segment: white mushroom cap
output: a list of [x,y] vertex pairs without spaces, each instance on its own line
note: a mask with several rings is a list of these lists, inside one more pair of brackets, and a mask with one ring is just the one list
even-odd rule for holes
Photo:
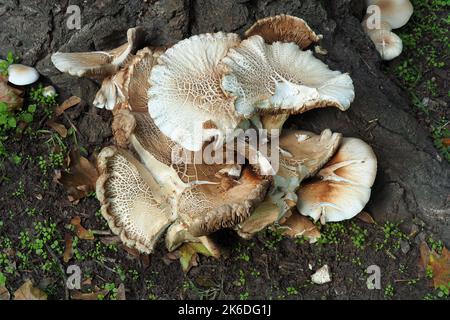
[[102,214],[108,222],[109,226],[114,233],[118,235],[127,246],[134,247],[142,252],[151,253],[155,244],[165,230],[174,220],[170,204],[167,200],[167,195],[163,193],[160,186],[146,169],[128,152],[114,147],[106,147],[100,153],[98,159],[98,167],[100,175],[97,181],[96,194],[102,205],[101,210]]
[[38,71],[34,67],[27,66],[20,64],[11,64],[8,68],[8,80],[11,84],[22,86],[31,84],[37,81],[39,77]]
[[396,29],[401,27],[405,25],[409,20],[414,10],[412,5],[409,0],[366,0],[366,4],[369,6],[372,5],[376,5],[380,8],[381,14],[381,20],[385,21],[391,25],[392,29]]
[[403,47],[402,41],[400,37],[399,37],[394,33],[390,31],[386,30],[375,30],[369,32],[369,36],[383,60],[391,60],[397,57],[401,54]]
[[254,35],[258,35],[264,38],[265,42],[271,44],[276,41],[289,42],[293,42],[303,49],[307,47],[314,42],[318,42],[322,37],[314,32],[303,19],[293,16],[282,14],[276,16],[264,18],[259,20],[248,29],[245,33],[246,37],[250,37]]
[[136,27],[137,28],[132,28],[127,31],[127,38],[128,42],[115,49],[108,51],[82,52],[72,53],[62,53],[60,52],[54,53],[51,57],[52,62],[59,71],[68,73],[71,75],[80,77],[84,76],[100,78],[114,74],[118,69],[122,65],[126,62],[142,41],[145,35],[142,28]]
[[350,76],[337,71],[331,71],[326,64],[314,57],[311,51],[302,51],[295,43],[288,43],[276,42],[271,45],[265,43],[263,38],[259,36],[253,36],[241,42],[237,48],[231,49],[223,60],[227,72],[222,81],[222,87],[230,94],[236,97],[235,105],[237,112],[249,118],[258,111],[266,113],[283,113],[298,114],[317,107],[335,106],[342,110],[346,110],[354,98],[354,88]]
[[51,86],[47,86],[43,88],[43,96],[46,97],[55,96],[56,94],[56,90],[53,86],[49,85]]
[[216,137],[218,141],[226,138],[226,132],[236,128],[241,119],[235,112],[234,105],[234,98],[228,96],[222,91],[221,84],[222,73],[219,64],[230,48],[239,44],[239,37],[235,34],[216,33],[197,35],[179,42],[159,57],[158,64],[151,70],[148,110],[158,128],[166,135],[186,149],[198,152],[202,147],[204,142]]
[[309,216],[324,223],[332,221],[339,221],[349,219],[355,216],[362,210],[369,200],[372,185],[375,179],[377,166],[376,158],[370,146],[361,140],[354,138],[344,138],[339,149],[332,159],[321,169],[316,177],[322,180],[314,180],[303,184],[299,187],[297,208],[299,212],[304,215]]

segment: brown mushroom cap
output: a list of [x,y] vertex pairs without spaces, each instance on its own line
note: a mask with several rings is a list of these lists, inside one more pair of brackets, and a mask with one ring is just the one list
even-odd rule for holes
[[300,237],[304,237],[309,240],[310,243],[315,243],[321,235],[320,231],[317,227],[311,220],[304,216],[299,214],[294,208],[291,215],[287,218],[285,222],[282,223],[280,227],[283,231],[283,235],[285,235],[294,238]]
[[259,20],[248,29],[245,33],[246,37],[250,37],[254,35],[259,35],[266,41],[264,42],[271,44],[276,41],[289,42],[295,42],[300,48],[304,49],[314,42],[318,42],[322,37],[315,34],[315,33],[304,20],[297,17],[283,14],[275,16],[264,18]]
[[169,225],[173,222],[174,218],[172,214],[168,196],[162,192],[161,188],[148,171],[127,151],[113,147],[106,147],[100,153],[98,159],[98,168],[100,175],[97,181],[96,192],[98,198],[102,205],[101,210],[102,214],[115,234],[119,235],[123,243],[142,252],[151,253],[156,242]]
[[[124,131],[123,136],[129,136],[129,142],[147,168],[159,183],[173,186],[170,188],[177,196],[178,201],[174,209],[182,222],[187,226],[190,233],[196,237],[208,234],[225,227],[232,227],[249,216],[257,204],[263,200],[270,185],[270,180],[259,175],[250,168],[245,168],[235,176],[234,164],[204,164],[186,163],[174,164],[172,160],[172,151],[179,146],[161,133],[148,113],[132,113],[127,110],[121,110],[113,122],[119,122],[113,126],[124,128],[113,132],[120,132]],[[129,129],[133,127],[135,122],[133,133],[129,133]],[[134,122],[130,117],[134,117]]]
[[127,38],[128,42],[115,49],[108,51],[85,52],[71,53],[64,53],[58,52],[53,54],[51,58],[52,62],[59,71],[68,73],[71,75],[80,77],[84,76],[98,78],[103,78],[112,75],[125,63],[141,44],[145,36],[143,28],[137,27],[136,28],[132,28],[127,31]]
[[301,185],[298,192],[298,199],[297,208],[300,213],[311,217],[315,220],[319,220],[323,223],[331,221],[339,221],[352,218],[362,210],[370,198],[371,188],[375,179],[377,166],[376,158],[370,146],[361,140],[354,138],[344,138],[339,149],[330,161],[318,172],[317,178],[321,180],[312,180]]

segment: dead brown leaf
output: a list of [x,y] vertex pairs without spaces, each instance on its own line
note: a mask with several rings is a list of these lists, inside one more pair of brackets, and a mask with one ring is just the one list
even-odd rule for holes
[[73,241],[72,236],[68,233],[66,233],[65,236],[65,250],[63,256],[63,260],[66,264],[73,256]]
[[0,78],[0,102],[5,102],[8,106],[8,110],[10,111],[14,110],[21,109],[23,105],[23,97],[22,99],[23,92],[20,90],[12,87],[7,84],[7,80]]
[[449,147],[450,145],[450,138],[443,138],[442,140],[442,144],[447,147]]
[[22,286],[15,291],[14,296],[14,300],[47,300],[47,294],[38,288],[33,287],[31,280],[27,280]]
[[430,249],[425,241],[422,241],[419,247],[420,256],[419,267],[421,271],[421,272],[425,272],[426,269],[429,264],[430,254],[431,253]]
[[84,228],[81,224],[81,219],[79,216],[75,216],[71,221],[70,223],[75,227],[76,234],[78,238],[85,240],[94,240],[95,238],[91,231]]
[[78,97],[76,96],[72,96],[66,100],[60,105],[55,109],[55,114],[56,116],[60,116],[64,111],[80,103],[81,101],[82,100]]
[[365,211],[361,211],[356,217],[360,220],[366,223],[371,224],[375,224],[375,221],[371,215],[367,212]]
[[68,162],[68,170],[55,174],[54,180],[63,185],[66,189],[68,193],[68,197],[71,202],[74,202],[85,197],[95,190],[95,185],[98,175],[96,168],[89,160],[82,156],[80,154],[78,150],[72,150],[69,154],[67,162]]
[[68,131],[64,125],[51,120],[50,120],[45,124],[48,126],[59,134],[61,137],[66,138],[68,133]]
[[98,300],[99,298],[99,296],[105,296],[109,293],[108,292],[107,290],[100,290],[100,289],[96,287],[96,290],[92,292],[88,293],[84,293],[80,291],[72,291],[71,294],[71,299],[74,300]]
[[312,243],[317,241],[317,239],[322,235],[314,223],[306,217],[294,211],[291,216],[282,224],[283,235],[294,238],[301,236],[305,237],[307,239]]
[[429,265],[433,272],[433,284],[435,288],[442,286],[446,286],[450,285],[450,252],[444,247],[440,255],[433,251],[431,253],[429,259]]
[[11,295],[10,294],[6,287],[2,286],[0,288],[0,301],[10,300]]

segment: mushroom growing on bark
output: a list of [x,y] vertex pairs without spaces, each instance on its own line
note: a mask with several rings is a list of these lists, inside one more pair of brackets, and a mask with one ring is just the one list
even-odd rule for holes
[[[402,39],[390,30],[399,28],[405,25],[410,18],[413,12],[413,6],[409,0],[366,0],[366,4],[368,5],[367,13],[363,20],[362,25],[365,32],[369,36],[383,60],[392,60],[401,54],[403,48]],[[376,10],[372,10],[374,5]]]
[[80,77],[84,76],[98,78],[103,78],[113,74],[131,57],[141,44],[145,36],[144,30],[139,27],[132,28],[127,31],[127,42],[119,47],[109,51],[80,52],[76,53],[65,53],[57,52],[52,55],[51,59],[56,68],[60,71],[68,73],[71,75]]
[[338,150],[331,160],[317,173],[316,178],[301,185],[298,192],[298,199],[297,208],[300,213],[312,217],[315,221],[319,220],[323,223],[329,222],[340,221],[352,218],[360,212],[368,202],[373,184],[375,179],[377,166],[377,160],[370,146],[361,140],[354,138],[344,138]]

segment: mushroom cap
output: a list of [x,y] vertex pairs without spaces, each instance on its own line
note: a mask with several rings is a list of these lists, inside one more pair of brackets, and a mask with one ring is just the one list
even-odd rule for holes
[[379,28],[375,29],[370,28],[370,27],[368,24],[369,15],[366,15],[361,23],[362,27],[366,34],[369,34],[369,32],[377,30],[386,30],[391,31],[392,29],[391,25],[386,21],[382,20],[380,22]]
[[402,41],[400,37],[399,37],[394,33],[390,31],[381,29],[379,30],[374,30],[369,32],[368,34],[375,46],[380,55],[383,60],[391,60],[397,57],[401,54],[403,47]]
[[352,81],[348,74],[343,74],[338,71],[331,71],[326,64],[314,57],[311,51],[302,51],[295,43],[288,43],[276,42],[270,45],[265,43],[263,38],[259,36],[253,36],[243,41],[237,48],[230,49],[226,57],[222,60],[227,74],[223,76],[222,87],[228,93],[236,97],[235,105],[237,112],[249,118],[258,111],[265,113],[281,113],[298,114],[314,108],[329,106],[335,106],[342,110],[347,110],[354,98],[354,89]]
[[369,200],[372,186],[376,176],[377,162],[376,158],[370,146],[361,140],[354,138],[344,138],[338,150],[331,160],[318,172],[317,176],[320,180],[312,180],[301,185],[298,192],[298,198],[297,207],[299,212],[304,215],[312,217],[315,221],[319,220],[323,223],[334,221],[340,221],[352,218],[362,210]]
[[142,252],[151,253],[155,244],[165,230],[174,220],[171,211],[170,204],[167,200],[167,196],[162,191],[159,185],[145,168],[127,151],[113,147],[106,147],[100,153],[98,159],[98,169],[100,174],[96,186],[96,194],[102,205],[101,212],[107,221],[112,231],[120,237],[123,243]]
[[320,238],[321,234],[316,225],[308,218],[298,213],[294,208],[291,215],[282,223],[280,227],[283,231],[283,235],[285,235],[293,238],[300,237],[304,237],[308,239],[310,243],[315,243]]
[[285,178],[292,177],[299,177],[299,181],[312,176],[316,174],[319,169],[326,163],[327,163],[336,152],[342,140],[342,135],[339,133],[332,133],[330,129],[326,129],[319,135],[315,134],[311,132],[296,130],[283,131],[279,141],[279,145],[282,150],[280,154],[280,167],[277,175],[281,176]]
[[71,75],[80,77],[84,76],[98,78],[103,78],[112,75],[125,63],[141,44],[146,35],[141,27],[133,28],[127,30],[127,42],[119,47],[109,51],[82,52],[72,53],[65,53],[57,52],[52,55],[51,59],[54,65],[59,71],[67,73]]
[[220,165],[215,166],[210,165],[191,166],[192,173],[188,173],[189,176],[195,173],[195,179],[200,180],[213,182],[215,184],[202,184],[185,190],[179,200],[179,210],[180,218],[188,227],[191,234],[195,236],[200,236],[207,235],[223,228],[231,228],[248,218],[258,204],[263,201],[270,185],[270,181],[257,174],[250,167],[244,167],[240,179],[230,179],[210,176],[214,172],[218,172]]
[[179,42],[159,57],[157,65],[153,67],[150,76],[149,102],[148,106],[149,112],[158,128],[171,139],[186,149],[194,151],[201,150],[204,142],[216,137],[220,140],[227,137],[227,131],[235,129],[239,123],[241,119],[235,112],[233,97],[228,96],[222,91],[220,62],[231,47],[235,47],[240,41],[236,34],[215,33],[196,35]]
[[9,111],[14,110],[20,109],[22,108],[24,99],[23,98],[23,91],[13,87],[9,86],[6,79],[0,75],[0,101],[6,103]]
[[158,57],[162,51],[152,51],[149,47],[138,51],[135,56],[131,57],[122,69],[113,76],[105,78],[100,89],[97,93],[93,104],[99,108],[105,108],[111,110],[119,103],[126,103],[131,110],[137,112],[148,112],[148,96],[147,92],[150,86],[148,79],[152,68],[156,63]]
[[322,37],[317,35],[314,32],[303,19],[293,16],[282,14],[280,15],[264,18],[259,20],[248,29],[245,33],[246,38],[256,35],[261,36],[265,41],[267,43],[271,44],[276,41],[289,42],[294,42],[302,49],[304,49],[314,42],[318,42]]
[[391,25],[392,29],[396,29],[401,27],[405,25],[409,20],[413,13],[414,8],[409,0],[366,0],[366,4],[369,6],[371,5],[375,5],[379,6],[381,13],[381,18],[385,21]]
[[23,86],[31,84],[37,81],[39,77],[38,71],[34,67],[27,66],[20,64],[11,64],[8,68],[8,81],[14,85]]

